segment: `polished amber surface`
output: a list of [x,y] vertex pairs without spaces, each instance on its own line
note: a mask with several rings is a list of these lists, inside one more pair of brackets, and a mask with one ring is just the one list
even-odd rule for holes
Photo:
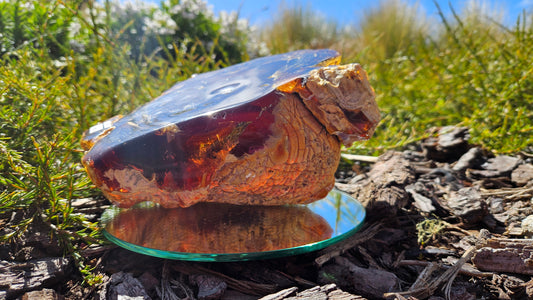
[[212,72],[201,74],[177,84],[161,96],[125,117],[116,117],[93,127],[86,133],[83,143],[87,150],[83,162],[92,180],[110,200],[124,208],[143,201],[152,201],[167,207],[187,207],[199,202],[221,202],[237,204],[278,205],[288,203],[307,203],[322,198],[333,188],[335,171],[340,157],[340,142],[348,144],[356,140],[369,138],[380,119],[372,88],[368,84],[366,75],[359,65],[331,66],[339,62],[339,54],[332,50],[304,50],[258,59]]

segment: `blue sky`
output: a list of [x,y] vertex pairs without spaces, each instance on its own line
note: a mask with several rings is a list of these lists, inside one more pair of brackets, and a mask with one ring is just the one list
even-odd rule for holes
[[[379,1],[357,0],[295,0],[289,0],[284,2],[289,5],[293,3],[310,4],[312,8],[321,12],[327,17],[336,19],[339,24],[356,24],[358,19],[363,11],[373,5],[377,5]],[[239,11],[241,17],[249,19],[252,25],[257,25],[269,20],[276,11],[283,0],[272,0],[268,1],[254,0],[208,0],[208,3],[212,5],[217,16],[220,10],[233,11]],[[508,24],[514,24],[518,16],[523,10],[533,11],[533,0],[486,0],[481,3],[487,3],[490,9],[505,12],[505,18],[504,22]],[[419,3],[423,10],[428,16],[438,18],[437,11],[435,6],[433,0],[403,0],[406,2],[414,4]],[[450,2],[457,12],[469,1],[451,0],[436,0],[441,7],[448,15],[449,11],[449,4]]]

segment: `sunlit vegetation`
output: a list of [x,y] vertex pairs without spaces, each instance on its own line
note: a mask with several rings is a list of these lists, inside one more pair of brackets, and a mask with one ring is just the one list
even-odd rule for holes
[[[83,132],[95,124],[117,114],[124,114],[154,98],[177,81],[186,79],[194,74],[209,71],[259,55],[261,43],[254,41],[248,23],[236,14],[213,15],[202,1],[169,1],[160,7],[141,3],[81,1],[0,1],[0,220],[11,220],[8,224],[0,223],[0,243],[17,243],[32,227],[47,228],[67,254],[74,257],[87,282],[94,282],[90,267],[78,252],[89,245],[103,242],[96,224],[74,210],[71,204],[73,199],[100,195],[88,179],[80,162],[82,156],[80,141]],[[185,27],[182,23],[193,24],[192,28]]]
[[499,15],[475,6],[432,20],[422,18],[418,9],[398,0],[382,1],[372,11],[362,12],[359,23],[345,25],[324,17],[309,6],[284,6],[270,23],[261,25],[258,33],[235,13],[214,15],[203,0],[167,0],[162,6],[114,1],[17,0],[0,2],[0,216],[0,220],[10,220],[9,224],[0,223],[0,242],[12,243],[24,237],[28,229],[37,224],[48,229],[51,236],[56,237],[67,255],[73,256],[90,283],[91,267],[78,252],[91,244],[103,242],[97,225],[71,207],[72,199],[101,196],[88,179],[80,163],[82,153],[79,142],[84,131],[92,125],[117,114],[123,114],[154,98],[177,81],[186,79],[194,74],[219,68],[263,55],[305,48],[333,48],[342,52],[344,62],[360,62],[368,72],[383,114],[383,119],[372,140],[352,146],[348,151],[377,154],[389,149],[399,149],[427,135],[427,130],[434,126],[459,124],[471,128],[472,141],[494,152],[533,151],[533,24],[532,15],[524,13],[513,25],[503,24]]
[[533,16],[525,12],[511,25],[504,24],[502,13],[474,0],[462,10],[457,12],[452,6],[452,15],[441,14],[438,19],[427,19],[418,7],[410,6],[401,0],[382,1],[370,11],[362,12],[359,23],[340,28],[334,21],[323,19],[319,13],[308,7],[282,7],[276,18],[266,25],[261,35],[273,54],[299,48],[333,48],[342,53],[344,62],[359,62],[367,70],[381,109],[383,119],[373,139],[368,142],[354,145],[349,151],[379,153],[386,149],[403,147],[426,136],[429,128],[451,124],[471,127],[472,141],[496,152],[516,152],[522,150],[530,151],[533,144],[533,66],[530,59],[533,54]]

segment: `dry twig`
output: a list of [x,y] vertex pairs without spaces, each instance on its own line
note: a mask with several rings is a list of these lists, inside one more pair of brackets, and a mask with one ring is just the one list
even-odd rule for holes
[[490,189],[492,190],[485,189],[481,189],[481,194],[483,197],[492,196],[502,196],[506,200],[516,200],[526,198],[531,198],[533,191],[533,187],[529,186],[519,188],[512,188]]
[[324,249],[318,252],[319,256],[315,259],[315,263],[319,266],[321,266],[328,261],[333,258],[340,255],[346,251],[353,248],[358,245],[367,241],[374,237],[379,231],[381,228],[381,223],[375,223],[371,225],[356,233],[351,237],[343,242]]
[[[464,268],[459,269],[459,274],[475,277],[481,278],[490,277],[494,275],[494,273],[490,272],[484,272],[476,270],[471,270]],[[423,266],[427,267],[434,262],[415,260],[403,260],[399,261],[398,266]],[[450,266],[439,264],[438,263],[438,267],[442,269],[448,269],[452,267]]]
[[455,265],[446,270],[442,275],[432,280],[427,280],[439,265],[433,263],[429,264],[419,276],[411,288],[407,292],[391,293],[385,293],[383,297],[391,297],[397,294],[405,296],[412,296],[416,298],[426,298],[434,294],[434,293],[441,285],[445,283],[444,290],[447,299],[451,299],[450,293],[451,291],[451,287],[455,278],[464,264],[472,258],[477,250],[484,246],[489,234],[487,230],[482,230],[478,238],[478,243],[467,250],[455,264]]

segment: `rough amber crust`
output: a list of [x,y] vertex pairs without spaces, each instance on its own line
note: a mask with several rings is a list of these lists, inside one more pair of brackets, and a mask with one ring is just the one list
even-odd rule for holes
[[[105,196],[119,206],[129,207],[138,202],[151,201],[168,208],[177,207],[187,207],[199,202],[215,202],[248,205],[273,205],[309,203],[325,197],[334,185],[334,176],[340,156],[340,145],[337,138],[327,133],[326,129],[313,116],[296,95],[284,93],[273,112],[275,120],[271,126],[272,134],[265,143],[264,151],[257,151],[237,158],[227,150],[217,153],[216,161],[217,167],[209,182],[193,190],[166,190],[159,187],[154,179],[147,179],[140,170],[127,166],[121,169],[109,169],[102,175],[110,181],[118,183],[119,189],[114,189],[98,179],[94,171],[90,166],[90,162],[86,162],[87,169],[91,178],[102,190]],[[167,131],[167,135],[172,135],[173,131]]]
[[305,87],[297,90],[305,105],[327,130],[330,134],[337,135],[343,144],[350,145],[355,141],[367,139],[372,135],[380,119],[380,114],[375,101],[375,93],[368,81],[366,73],[358,63],[338,66],[328,66],[311,71],[305,83]]

